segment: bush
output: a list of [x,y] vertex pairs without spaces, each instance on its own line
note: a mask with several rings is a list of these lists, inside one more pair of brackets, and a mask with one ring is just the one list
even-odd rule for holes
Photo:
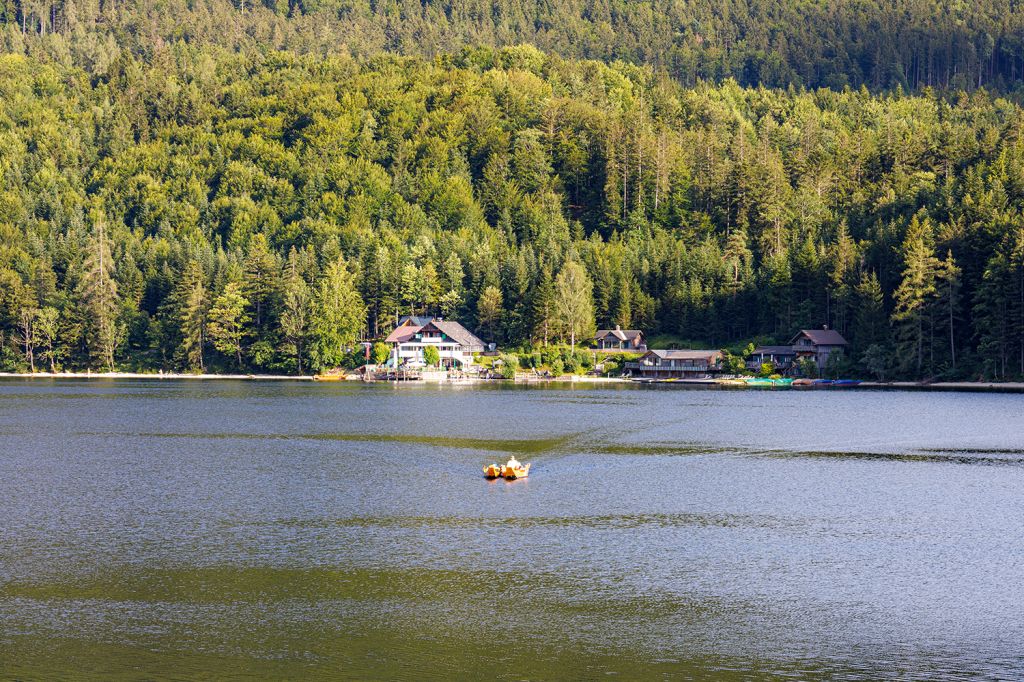
[[371,353],[371,357],[374,363],[378,365],[383,364],[387,361],[391,353],[391,347],[386,343],[378,341],[373,344]]
[[553,376],[561,376],[564,372],[564,367],[562,362],[560,359],[556,359],[549,363],[550,371]]
[[440,354],[437,348],[433,346],[425,346],[423,353],[424,361],[428,367],[436,367],[440,362]]

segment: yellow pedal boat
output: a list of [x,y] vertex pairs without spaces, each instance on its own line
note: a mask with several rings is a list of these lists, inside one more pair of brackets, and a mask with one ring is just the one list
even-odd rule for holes
[[504,473],[504,467],[497,464],[491,464],[483,468],[484,476],[488,479],[495,479],[503,477]]
[[520,478],[524,478],[528,476],[531,464],[526,464],[521,466],[508,466],[502,467],[503,471],[503,477],[507,480],[514,480]]

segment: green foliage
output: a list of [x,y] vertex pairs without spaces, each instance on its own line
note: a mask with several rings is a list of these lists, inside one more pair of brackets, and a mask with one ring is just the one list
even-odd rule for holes
[[391,353],[391,347],[386,343],[378,341],[374,343],[371,350],[371,354],[374,364],[381,365],[387,361]]
[[796,362],[798,374],[802,377],[811,379],[815,379],[819,377],[819,371],[817,363],[813,358],[802,358]]
[[501,362],[499,372],[504,379],[514,379],[519,367],[519,358],[513,354],[502,354],[499,359]]
[[890,355],[886,348],[878,344],[873,344],[866,349],[861,358],[861,364],[865,371],[879,381],[885,381],[890,363]]
[[[798,328],[829,324],[851,340],[850,358],[861,359],[873,345],[886,349],[896,376],[1024,377],[1024,236],[1024,144],[1024,110],[976,85],[1020,79],[1019,65],[1008,70],[1007,30],[984,8],[956,34],[980,38],[956,44],[987,50],[981,25],[996,46],[987,61],[934,51],[915,68],[833,59],[822,65],[788,51],[741,67],[733,61],[754,45],[772,45],[780,33],[758,30],[722,50],[735,22],[688,3],[664,8],[666,15],[705,17],[699,33],[687,21],[624,52],[623,36],[579,34],[590,54],[623,56],[613,64],[567,59],[531,47],[458,49],[435,60],[376,52],[408,31],[435,30],[423,20],[350,43],[354,56],[330,49],[344,21],[317,11],[318,31],[255,7],[240,13],[214,0],[210,11],[224,21],[216,31],[179,7],[188,40],[171,40],[158,50],[135,41],[164,31],[131,3],[100,23],[79,17],[78,33],[39,35],[41,16],[0,38],[0,362],[9,367],[196,369],[252,368],[303,371],[344,364],[358,340],[385,336],[401,313],[442,314],[508,346],[588,344],[595,328],[622,324],[686,346],[715,348],[755,337],[785,343]],[[769,82],[908,83],[936,68],[945,59],[970,91],[899,90],[881,95],[865,90],[742,87],[771,71]],[[580,47],[517,22],[506,30],[571,54]],[[544,348],[538,365],[583,370],[590,359]],[[288,51],[255,50],[258,22],[271,20]],[[668,73],[630,66],[651,59],[659,39],[675,46],[660,64],[677,64]],[[903,22],[902,15],[868,2],[858,11]],[[608,19],[609,25],[634,26],[633,6]],[[893,42],[886,54],[919,48],[916,38]],[[782,3],[782,17],[819,11]],[[1000,23],[1019,14],[1003,6]],[[838,41],[829,49],[861,50]]]
[[433,346],[426,346],[423,351],[424,361],[427,366],[434,367],[438,366],[440,363],[440,354],[437,348]]
[[330,368],[342,365],[345,357],[365,326],[366,308],[354,284],[352,274],[344,260],[339,258],[328,265],[324,275],[321,279],[315,300],[312,321],[312,341],[310,355],[313,366],[318,369]]
[[215,347],[218,351],[235,357],[239,370],[242,366],[242,343],[247,334],[247,328],[250,318],[246,311],[250,303],[241,293],[241,285],[236,282],[229,282],[222,293],[215,301],[209,312],[209,333]]

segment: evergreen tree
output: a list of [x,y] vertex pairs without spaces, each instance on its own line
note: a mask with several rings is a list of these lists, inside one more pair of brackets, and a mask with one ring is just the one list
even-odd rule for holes
[[341,365],[349,347],[357,341],[365,325],[366,307],[354,285],[353,276],[344,259],[340,258],[328,266],[319,283],[311,323],[310,361],[317,370]]
[[901,367],[905,370],[913,369],[916,376],[920,376],[924,360],[926,325],[931,298],[935,294],[937,261],[930,245],[930,222],[927,218],[920,222],[915,215],[902,246],[905,264],[902,280],[895,293],[895,306],[892,318],[896,329],[897,349]]
[[242,285],[237,282],[229,282],[222,293],[217,297],[209,311],[209,334],[215,348],[222,353],[235,356],[237,369],[242,370],[242,344],[247,332],[246,326],[251,320],[246,311],[250,304],[242,293]]
[[85,317],[86,340],[91,356],[112,372],[115,368],[115,353],[124,332],[118,321],[119,300],[110,240],[107,230],[106,214],[98,204],[94,204],[90,214],[93,231],[85,261],[78,291],[82,304],[82,311]]
[[281,329],[288,351],[296,360],[298,373],[303,373],[303,362],[311,315],[311,293],[308,285],[299,272],[296,254],[294,250],[290,253],[284,280],[282,296],[282,309],[280,321]]
[[497,287],[492,285],[485,288],[477,302],[477,318],[479,326],[486,331],[488,339],[494,340],[496,330],[501,321],[504,311],[501,290]]
[[209,296],[204,282],[205,276],[199,263],[193,260],[186,268],[177,289],[177,297],[179,301],[179,321],[182,341],[181,348],[187,366],[201,372],[205,371],[205,347],[207,340],[207,331],[209,308]]

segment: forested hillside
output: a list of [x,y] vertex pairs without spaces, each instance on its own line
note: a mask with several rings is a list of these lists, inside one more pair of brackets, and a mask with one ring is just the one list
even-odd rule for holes
[[1024,363],[1024,111],[988,94],[875,96],[863,91],[792,92],[703,84],[691,90],[646,68],[559,59],[527,47],[475,50],[450,58],[249,55],[176,43],[159,49],[145,63],[123,54],[100,76],[18,55],[0,57],[0,317],[5,367],[58,364],[65,367],[244,368],[285,371],[334,365],[344,344],[383,332],[399,313],[430,311],[455,316],[505,344],[521,344],[559,333],[552,304],[556,276],[568,260],[580,260],[592,280],[596,320],[721,345],[759,336],[786,339],[798,327],[828,323],[850,336],[855,357],[909,375],[945,373],[1018,375]]
[[83,2],[0,2],[0,368],[234,369],[289,372],[335,366],[355,340],[383,335],[399,313],[432,313],[458,318],[489,340],[520,347],[569,337],[556,305],[568,263],[581,263],[592,292],[594,321],[715,347],[788,339],[796,329],[829,324],[851,339],[850,370],[884,376],[1024,377],[1024,113],[1015,98],[1023,72],[1020,10],[1015,3],[817,2],[484,3],[392,2],[369,3]]
[[917,87],[1018,89],[1024,76],[1024,7],[1016,0],[809,0],[547,0],[188,0],[0,0],[2,39],[8,49],[27,49],[65,60],[69,59],[101,74],[122,49],[149,57],[164,43],[184,39],[192,44],[323,53],[344,50],[363,57],[385,51],[424,56],[460,51],[465,46],[505,46],[528,43],[565,57],[652,64],[683,84],[732,78],[743,85],[826,87],[913,88]]

